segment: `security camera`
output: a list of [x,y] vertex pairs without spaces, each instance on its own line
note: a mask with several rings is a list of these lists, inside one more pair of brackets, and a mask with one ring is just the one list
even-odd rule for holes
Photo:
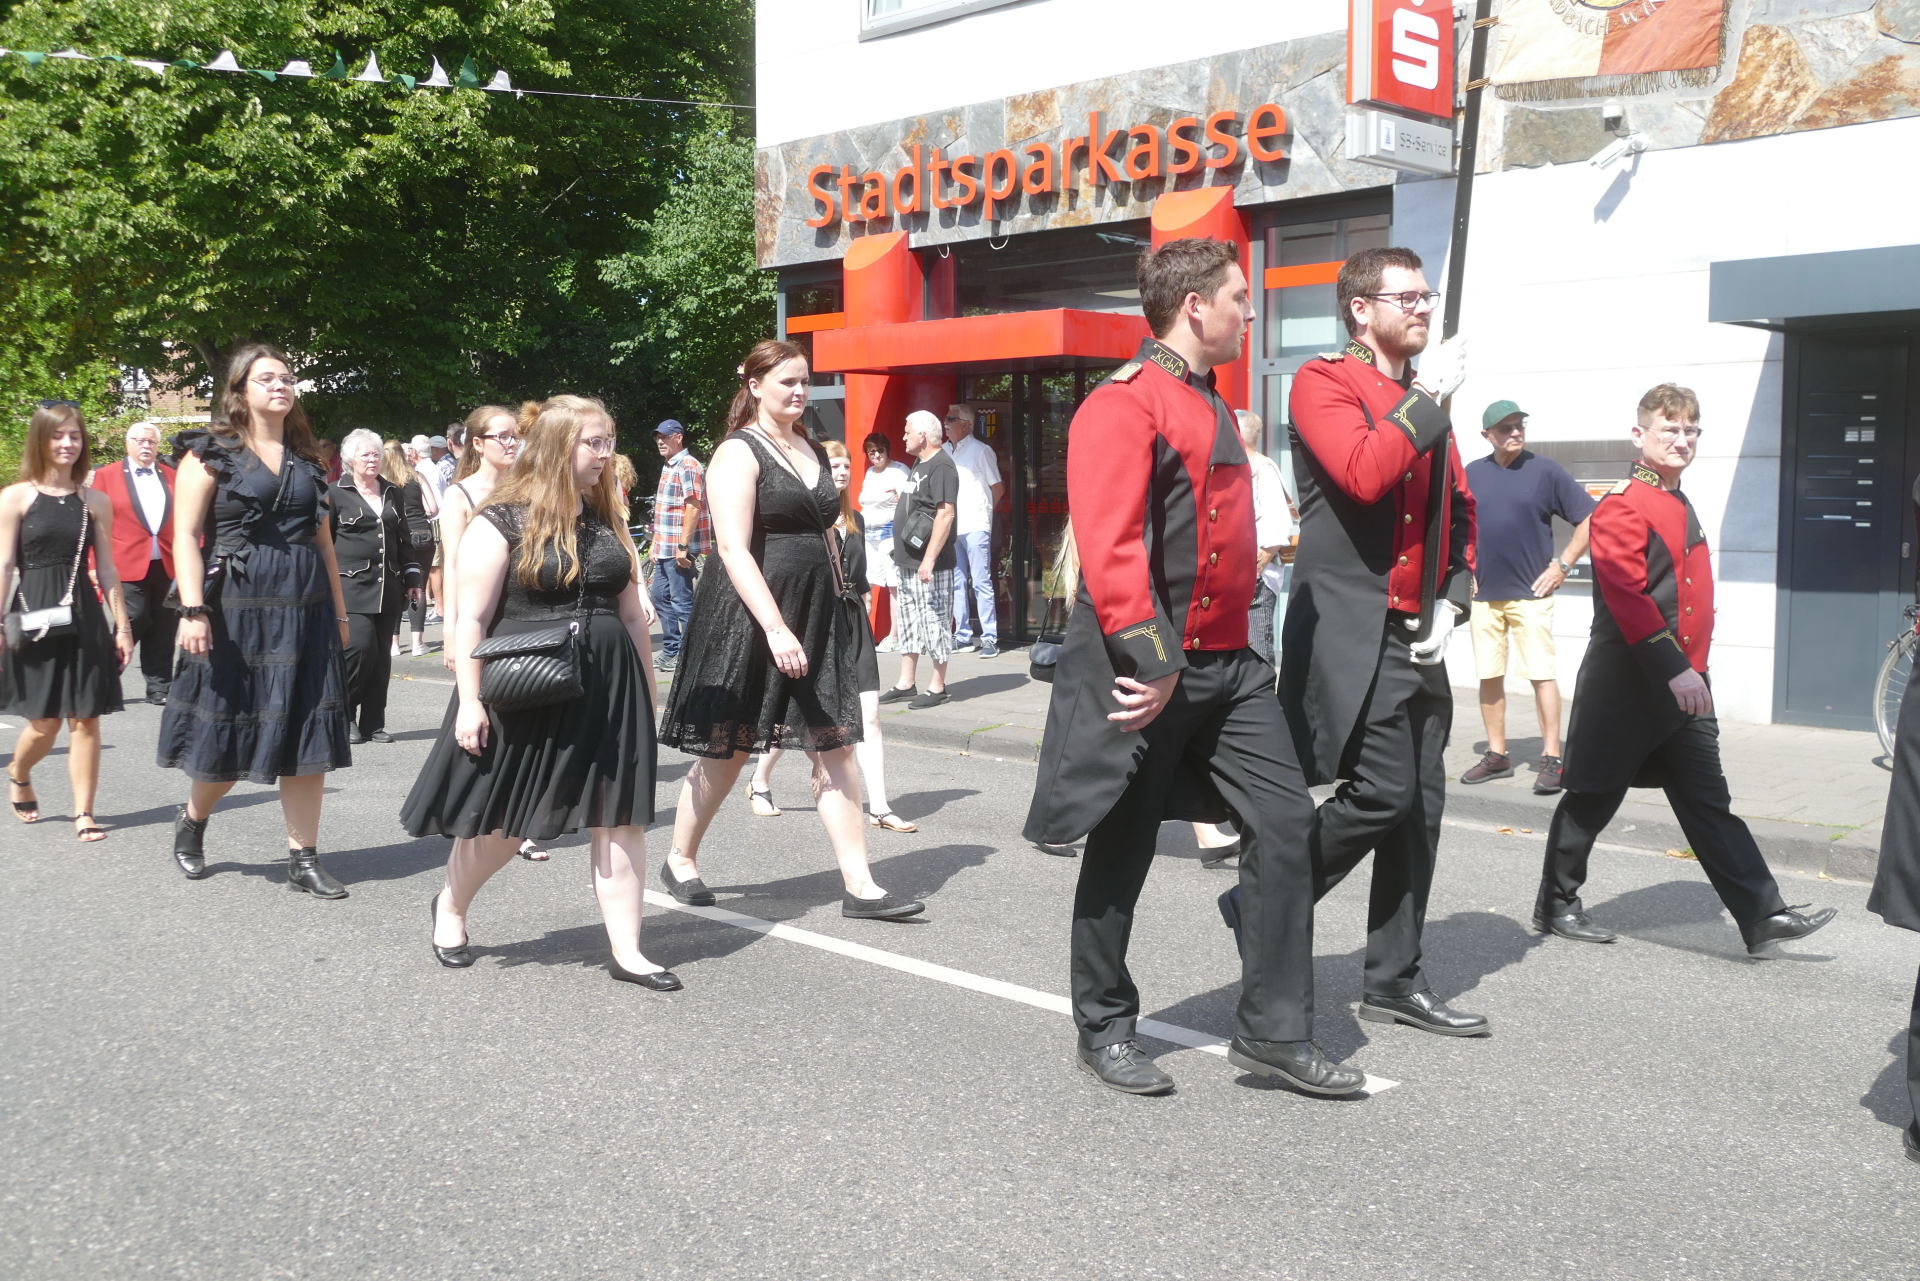
[[1601,106],[1601,115],[1603,128],[1610,132],[1617,132],[1623,124],[1625,112],[1623,104],[1616,100],[1608,100]]
[[1647,149],[1647,143],[1644,137],[1636,132],[1613,139],[1587,162],[1596,169],[1608,169],[1627,156],[1639,154]]

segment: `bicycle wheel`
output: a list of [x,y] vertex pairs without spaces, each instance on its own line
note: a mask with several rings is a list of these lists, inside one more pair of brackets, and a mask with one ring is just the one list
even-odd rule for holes
[[1874,695],[1874,717],[1878,737],[1884,753],[1891,757],[1895,742],[1895,729],[1912,670],[1914,654],[1920,647],[1920,634],[1908,629],[1891,643],[1878,671]]

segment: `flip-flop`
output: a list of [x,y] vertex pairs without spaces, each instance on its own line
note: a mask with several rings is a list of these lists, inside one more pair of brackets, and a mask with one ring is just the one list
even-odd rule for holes
[[919,831],[916,825],[902,818],[891,810],[876,812],[868,810],[867,815],[870,824],[876,828],[899,833],[913,833]]
[[94,843],[106,839],[107,830],[93,822],[93,815],[88,812],[81,812],[74,817],[77,824],[82,819],[87,820],[86,826],[76,827],[75,839],[84,843]]
[[753,814],[762,817],[779,817],[783,812],[774,802],[770,789],[760,790],[753,788],[750,782],[748,789],[748,794]]
[[[40,820],[37,796],[32,796],[26,801],[12,801],[12,807],[16,818],[23,823],[34,823]],[[31,781],[22,781],[14,778],[9,770],[7,776],[8,782],[13,787],[32,793]]]

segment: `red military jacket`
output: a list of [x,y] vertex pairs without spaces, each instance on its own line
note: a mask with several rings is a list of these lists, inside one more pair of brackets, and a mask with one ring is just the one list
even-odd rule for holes
[[144,579],[149,569],[153,540],[157,537],[164,572],[170,579],[173,575],[173,511],[175,468],[156,460],[155,467],[165,494],[162,518],[157,529],[147,527],[145,510],[138,500],[131,459],[96,468],[91,478],[92,485],[108,496],[114,511],[112,554],[117,574],[123,583],[137,583]]
[[1693,508],[1680,490],[1666,490],[1658,472],[1637,462],[1629,479],[1619,482],[1599,503],[1592,516],[1590,554],[1599,590],[1591,643],[1628,646],[1643,669],[1662,686],[1688,667],[1706,673],[1714,619],[1712,572],[1708,544]]
[[1213,388],[1212,375],[1195,375],[1183,358],[1150,338],[1133,359],[1087,397],[1068,429],[1067,488],[1085,595],[1092,605],[1115,672],[1146,682],[1186,668],[1183,650],[1235,650],[1248,646],[1248,612],[1257,583],[1251,472],[1233,414]]

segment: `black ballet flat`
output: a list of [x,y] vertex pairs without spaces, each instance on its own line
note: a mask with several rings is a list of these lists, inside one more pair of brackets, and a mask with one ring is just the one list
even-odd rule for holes
[[670,992],[682,990],[684,985],[672,971],[663,969],[653,973],[638,973],[626,970],[616,961],[609,961],[609,975],[617,981],[631,983],[656,992]]
[[[430,943],[434,955],[440,964],[448,968],[466,968],[474,965],[475,959],[465,942],[454,948],[443,948],[432,942],[432,935],[430,931]],[[435,890],[430,898],[430,911],[433,927],[437,929],[438,904],[441,891]]]
[[677,902],[692,906],[714,906],[718,899],[699,877],[682,880],[676,879],[672,871],[670,861],[663,861],[661,872],[662,881]]

